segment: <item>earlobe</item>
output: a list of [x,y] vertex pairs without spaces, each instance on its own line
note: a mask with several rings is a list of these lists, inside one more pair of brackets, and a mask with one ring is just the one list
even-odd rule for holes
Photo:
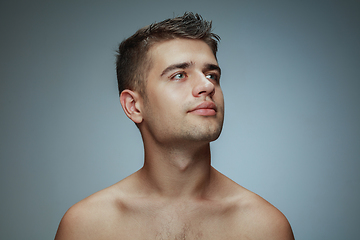
[[126,89],[121,92],[120,97],[120,102],[125,113],[133,122],[137,124],[141,123],[143,119],[140,107],[140,103],[141,97],[137,92],[132,91],[128,89]]

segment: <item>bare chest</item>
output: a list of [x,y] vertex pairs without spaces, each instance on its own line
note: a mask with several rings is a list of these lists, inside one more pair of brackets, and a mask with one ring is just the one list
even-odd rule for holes
[[224,237],[229,234],[225,229],[218,225],[218,226],[215,225],[216,219],[213,224],[209,220],[204,220],[202,221],[198,219],[187,220],[187,221],[182,220],[174,218],[164,219],[161,220],[157,219],[153,219],[153,221],[141,221],[133,222],[132,225],[130,221],[126,232],[127,238],[125,239],[144,239],[167,240],[183,240],[218,239],[229,239],[228,237]]
[[125,222],[122,226],[122,232],[127,236],[121,239],[144,239],[167,240],[196,240],[205,239],[209,240],[214,239],[232,239],[233,231],[229,228],[231,219],[229,214],[221,209],[201,208],[197,208],[193,206],[177,206],[177,208],[165,208],[143,209],[142,211],[129,213]]

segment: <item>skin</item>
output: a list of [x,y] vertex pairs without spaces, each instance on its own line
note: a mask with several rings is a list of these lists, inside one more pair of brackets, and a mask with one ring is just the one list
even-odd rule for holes
[[144,166],[140,170],[114,185],[94,194],[71,207],[62,218],[55,240],[108,239],[246,239],[289,240],[294,239],[289,223],[282,213],[262,198],[242,187],[217,171],[210,165],[210,142],[218,138],[222,127],[224,115],[224,101],[219,82],[221,73],[216,60],[210,48],[200,40],[175,39],[155,44],[148,53],[153,65],[149,73],[144,97],[135,91],[124,90],[119,98],[127,116],[138,125],[143,138],[145,154]]

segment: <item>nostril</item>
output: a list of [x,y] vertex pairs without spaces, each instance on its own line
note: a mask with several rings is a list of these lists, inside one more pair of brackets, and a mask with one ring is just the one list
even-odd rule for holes
[[213,88],[213,89],[210,93],[210,94],[208,95],[213,96],[215,92],[215,88]]
[[207,90],[203,90],[199,92],[198,91],[198,95],[206,95],[213,96],[215,92],[215,88],[214,87],[211,91]]

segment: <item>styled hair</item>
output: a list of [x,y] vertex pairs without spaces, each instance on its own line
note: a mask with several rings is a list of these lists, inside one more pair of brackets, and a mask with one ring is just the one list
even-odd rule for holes
[[119,94],[125,89],[137,91],[144,95],[145,91],[147,73],[151,66],[151,61],[147,55],[148,50],[156,43],[172,39],[182,38],[187,39],[195,39],[204,41],[211,49],[216,59],[217,48],[218,42],[221,40],[219,36],[211,32],[213,22],[204,20],[201,15],[190,12],[186,12],[183,16],[167,19],[158,23],[154,23],[138,30],[135,34],[121,42],[118,49],[116,59],[116,69]]

